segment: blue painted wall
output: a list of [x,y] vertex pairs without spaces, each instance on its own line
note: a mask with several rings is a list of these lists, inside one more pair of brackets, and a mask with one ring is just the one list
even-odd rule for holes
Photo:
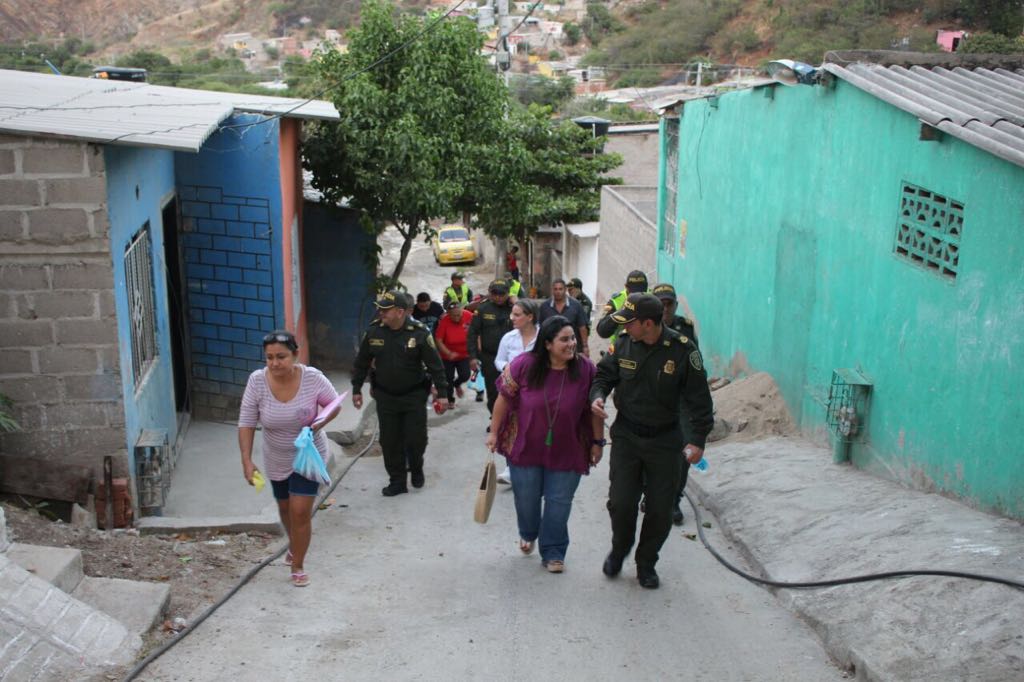
[[308,334],[312,365],[322,369],[350,369],[362,332],[373,316],[373,297],[369,294],[374,276],[363,260],[364,249],[375,247],[375,240],[360,227],[357,211],[306,201],[303,210],[303,242]]
[[[199,154],[176,153],[176,178],[181,195],[185,274],[189,299],[194,404],[199,415],[234,406],[242,392],[250,371],[262,366],[261,339],[268,330],[283,326],[284,316],[281,214],[282,210],[279,157],[279,128],[277,119],[254,127],[226,130],[213,134]],[[238,115],[224,122],[228,125],[260,121],[262,116]]]
[[[104,146],[107,173],[108,209],[110,224],[110,239],[113,267],[121,372],[125,412],[126,440],[130,469],[134,473],[134,447],[141,429],[167,429],[170,444],[176,441],[177,421],[174,402],[167,285],[161,207],[174,193],[174,154],[170,151],[110,146]],[[150,227],[158,352],[157,359],[142,379],[141,387],[134,384],[131,355],[131,318],[127,296],[124,263],[125,247],[148,220]]]
[[[863,441],[852,448],[855,465],[923,489],[947,491],[984,507],[1024,519],[1024,462],[1019,447],[1024,411],[1019,395],[1024,378],[1024,170],[955,138],[921,142],[918,119],[840,80],[833,88],[800,86],[740,91],[685,104],[681,120],[678,213],[688,224],[686,257],[659,255],[659,267],[688,298],[701,324],[701,347],[715,374],[762,370],[771,372],[804,431],[824,434],[824,408],[833,368],[859,368],[875,382]],[[948,279],[893,253],[903,183],[909,183],[965,203],[957,279]]]

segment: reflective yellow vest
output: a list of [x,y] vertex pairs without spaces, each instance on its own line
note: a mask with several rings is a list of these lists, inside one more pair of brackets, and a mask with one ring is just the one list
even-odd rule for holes
[[450,286],[444,291],[444,298],[447,300],[458,300],[463,306],[469,302],[469,293],[470,289],[469,286],[464,284],[461,288],[461,292],[457,293],[454,287]]
[[509,288],[509,295],[512,296],[518,297],[521,291],[521,283],[517,280],[512,279]]

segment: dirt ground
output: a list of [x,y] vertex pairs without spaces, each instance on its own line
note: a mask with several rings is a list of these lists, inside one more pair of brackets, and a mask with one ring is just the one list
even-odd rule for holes
[[[261,533],[218,534],[214,533],[140,536],[136,530],[105,531],[79,527],[46,518],[34,509],[6,500],[3,504],[9,539],[25,544],[76,548],[82,551],[84,572],[87,576],[116,578],[167,583],[170,587],[170,603],[166,618],[172,626],[175,618],[183,618],[187,623],[229,590],[248,570],[282,546],[283,538]],[[157,627],[151,637],[159,640],[174,633]]]

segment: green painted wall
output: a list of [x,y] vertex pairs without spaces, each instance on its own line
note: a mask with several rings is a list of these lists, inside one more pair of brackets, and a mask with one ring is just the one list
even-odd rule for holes
[[[688,225],[686,257],[659,256],[659,277],[671,279],[687,296],[699,321],[701,346],[715,374],[765,370],[773,374],[802,430],[825,439],[824,407],[833,368],[858,367],[874,381],[865,443],[853,446],[854,465],[918,487],[954,493],[982,507],[1024,519],[1024,402],[1019,394],[1024,383],[1024,170],[949,136],[938,142],[919,141],[917,119],[839,80],[834,87],[773,87],[727,93],[717,99],[686,102],[681,119],[679,213]],[[904,180],[966,204],[957,280],[949,281],[893,254],[901,184]]]

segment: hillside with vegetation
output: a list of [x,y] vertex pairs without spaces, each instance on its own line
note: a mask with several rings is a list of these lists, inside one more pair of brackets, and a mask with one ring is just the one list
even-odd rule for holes
[[586,57],[588,64],[605,66],[619,85],[650,85],[661,81],[681,65],[699,60],[723,64],[758,66],[771,58],[790,58],[817,64],[828,50],[867,49],[894,49],[916,51],[936,51],[935,36],[936,29],[963,30],[982,35],[984,46],[1019,51],[1023,46],[1019,38],[1024,24],[1024,7],[1018,0],[674,0],[668,1],[650,0],[625,6],[621,12],[613,12],[600,2],[589,2],[587,15],[580,25],[583,39],[590,44]]

